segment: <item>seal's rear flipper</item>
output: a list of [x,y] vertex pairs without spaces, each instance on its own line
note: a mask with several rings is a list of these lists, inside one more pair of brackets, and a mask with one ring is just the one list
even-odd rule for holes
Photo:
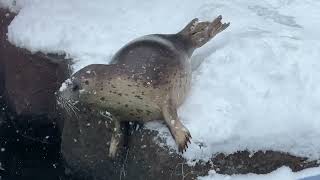
[[218,17],[211,22],[205,21],[207,22],[198,22],[197,18],[194,19],[181,31],[178,33],[189,39],[194,48],[198,48],[202,46],[209,41],[215,36],[219,33],[226,29],[230,24],[231,23],[221,23],[222,17],[220,14]]
[[209,40],[215,36],[219,33],[226,29],[228,26],[229,28],[230,22],[226,23],[221,23],[222,17],[220,14],[219,16],[210,23],[209,30],[208,30],[210,34],[210,38]]
[[112,135],[109,150],[109,157],[111,158],[115,158],[118,150],[119,149],[119,145],[123,137],[123,133],[121,129],[121,125],[119,120],[118,119],[114,119],[114,117],[112,117]]

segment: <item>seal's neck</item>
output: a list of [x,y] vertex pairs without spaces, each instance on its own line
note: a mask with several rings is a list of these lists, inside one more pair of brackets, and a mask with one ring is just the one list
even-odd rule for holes
[[178,50],[183,51],[189,56],[187,57],[191,57],[193,53],[196,48],[193,47],[191,40],[179,33],[175,34],[163,35],[165,39],[168,39]]

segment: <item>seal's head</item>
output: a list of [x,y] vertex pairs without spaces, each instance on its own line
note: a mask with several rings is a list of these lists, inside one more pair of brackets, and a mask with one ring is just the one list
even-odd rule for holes
[[91,70],[94,69],[98,71],[99,71],[99,68],[103,68],[105,66],[103,65],[96,65],[92,64],[94,65],[89,65],[76,72],[72,77],[68,79],[63,83],[62,84],[58,92],[56,93],[58,105],[63,108],[67,110],[72,110],[72,111],[76,109],[76,104],[81,103],[92,104],[96,104],[97,100],[97,96],[96,95],[98,87],[96,87],[97,75],[98,74]]
[[69,114],[71,113],[76,114],[77,109],[78,110],[75,105],[79,102],[80,97],[81,87],[80,83],[71,78],[72,79],[68,79],[63,83],[62,84],[58,92],[56,92],[57,102],[59,106],[65,109],[68,113]]

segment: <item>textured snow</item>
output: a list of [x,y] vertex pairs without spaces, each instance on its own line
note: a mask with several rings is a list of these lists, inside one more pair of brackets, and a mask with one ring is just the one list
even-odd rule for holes
[[198,180],[319,180],[320,178],[319,173],[320,175],[320,168],[312,168],[308,169],[298,172],[292,172],[290,168],[286,167],[281,167],[273,172],[263,175],[252,174],[240,175],[231,175],[233,176],[217,174],[213,171],[210,171],[208,176],[203,177],[199,177]]
[[[193,137],[192,142],[184,156],[188,160],[207,160],[213,155],[220,152],[231,153],[241,150],[257,151],[262,150],[274,150],[286,152],[299,156],[306,156],[312,159],[320,157],[320,62],[320,37],[319,33],[320,25],[320,1],[316,0],[263,0],[259,1],[251,0],[232,0],[218,1],[204,0],[200,1],[188,0],[183,2],[176,0],[151,1],[59,0],[16,0],[16,6],[11,6],[12,9],[20,9],[19,13],[9,26],[8,39],[17,46],[29,49],[33,52],[39,51],[46,52],[65,53],[76,60],[73,70],[78,70],[86,65],[94,63],[108,63],[112,55],[123,45],[129,41],[140,36],[152,33],[175,33],[193,18],[198,17],[202,20],[210,20],[222,13],[225,21],[230,21],[231,25],[228,29],[195,53],[192,60],[196,66],[200,64],[199,68],[194,71],[192,90],[187,100],[179,110],[179,115]],[[157,130],[166,143],[164,145],[176,150],[176,146],[167,128],[159,123],[153,122],[147,125],[148,128]]]

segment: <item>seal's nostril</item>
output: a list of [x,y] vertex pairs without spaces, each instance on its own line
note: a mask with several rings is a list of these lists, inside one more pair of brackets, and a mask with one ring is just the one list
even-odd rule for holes
[[72,87],[72,91],[76,91],[80,89],[79,85],[75,85]]

